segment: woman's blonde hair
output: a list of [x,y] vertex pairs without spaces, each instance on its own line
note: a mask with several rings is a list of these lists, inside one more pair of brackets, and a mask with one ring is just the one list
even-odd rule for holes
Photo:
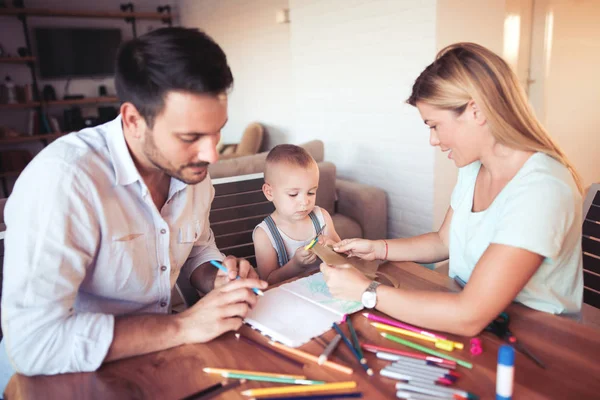
[[414,83],[411,95],[407,102],[415,107],[418,101],[443,109],[455,111],[458,115],[463,113],[469,101],[473,99],[487,119],[492,134],[497,142],[515,149],[542,152],[552,157],[567,167],[571,173],[581,194],[583,186],[579,175],[562,150],[552,139],[536,117],[528,102],[527,97],[515,74],[503,59],[485,47],[472,43],[456,43],[441,50],[436,56],[436,60],[423,71]]

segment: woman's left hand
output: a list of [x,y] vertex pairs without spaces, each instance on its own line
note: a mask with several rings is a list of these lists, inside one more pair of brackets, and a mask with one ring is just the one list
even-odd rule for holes
[[331,293],[334,297],[346,300],[361,301],[362,295],[369,285],[371,281],[356,268],[349,264],[345,264],[336,266],[332,266],[322,262],[320,269],[324,276],[325,281]]

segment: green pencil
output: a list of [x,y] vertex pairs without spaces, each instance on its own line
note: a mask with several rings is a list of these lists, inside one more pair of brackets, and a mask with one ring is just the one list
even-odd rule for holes
[[349,328],[349,330],[351,334],[351,338],[354,346],[357,351],[357,352],[360,357],[360,362],[365,364],[366,360],[361,349],[361,347],[355,330],[350,319],[350,316],[347,316],[346,322]]
[[285,383],[303,385],[321,385],[327,382],[321,381],[309,380],[303,379],[283,378],[267,376],[263,376],[246,374],[240,374],[224,372],[220,375],[226,378],[251,380],[260,381],[281,383]]
[[473,365],[470,363],[456,358],[445,354],[420,345],[393,335],[385,333],[381,333],[382,336],[387,339],[404,345],[411,348],[442,358],[453,361],[462,366],[467,368],[472,369]]

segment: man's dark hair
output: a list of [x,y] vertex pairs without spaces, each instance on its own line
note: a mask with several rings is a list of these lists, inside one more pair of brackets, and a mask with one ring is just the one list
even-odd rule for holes
[[182,91],[200,94],[216,95],[226,91],[232,86],[233,77],[225,54],[218,44],[207,35],[197,29],[172,27],[158,29],[122,44],[117,55],[115,81],[116,91],[121,102],[131,102],[145,119],[149,127],[153,126],[155,117],[163,110],[165,96],[171,91]]

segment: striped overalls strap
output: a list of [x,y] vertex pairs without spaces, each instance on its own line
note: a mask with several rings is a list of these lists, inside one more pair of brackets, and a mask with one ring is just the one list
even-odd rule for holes
[[276,226],[276,225],[272,217],[269,214],[264,220],[271,234],[274,239],[277,249],[277,253],[279,265],[281,267],[285,265],[289,262],[289,258],[282,238],[280,233]]

